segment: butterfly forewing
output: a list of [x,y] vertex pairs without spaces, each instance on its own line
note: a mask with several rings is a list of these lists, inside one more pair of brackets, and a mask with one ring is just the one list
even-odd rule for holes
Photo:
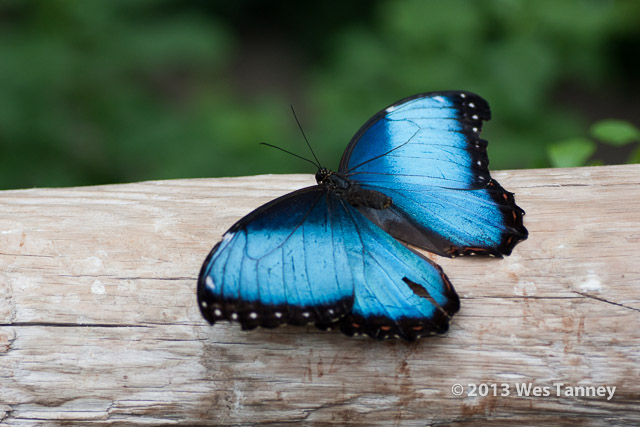
[[198,292],[200,307],[204,317],[212,323],[222,320],[239,321],[246,330],[257,326],[274,327],[284,323],[301,325],[313,322],[327,323],[339,319],[350,310],[353,300],[353,281],[347,274],[350,270],[343,243],[344,237],[341,229],[332,226],[329,213],[330,209],[324,188],[317,186],[301,190],[284,196],[256,210],[238,222],[225,234],[222,242],[214,248],[202,268],[198,283]]

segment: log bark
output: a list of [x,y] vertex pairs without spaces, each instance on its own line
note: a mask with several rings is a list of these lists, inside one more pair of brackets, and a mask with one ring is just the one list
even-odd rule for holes
[[[314,182],[311,175],[277,175],[235,178],[176,180],[77,188],[0,191],[0,424],[249,424],[297,422],[378,423],[401,425],[460,424],[482,421],[493,424],[538,423],[640,424],[640,252],[640,165],[602,167],[494,172],[493,176],[507,189],[516,193],[517,203],[526,210],[525,222],[531,236],[504,259],[444,258],[432,256],[444,269],[461,297],[461,307],[447,335],[411,343],[354,338],[309,327],[283,327],[273,330],[240,331],[238,325],[222,324],[211,327],[200,316],[195,297],[196,278],[205,256],[227,228],[246,213],[273,198]],[[597,395],[599,387],[615,387],[614,395]],[[454,395],[456,383],[462,386],[462,395]]]

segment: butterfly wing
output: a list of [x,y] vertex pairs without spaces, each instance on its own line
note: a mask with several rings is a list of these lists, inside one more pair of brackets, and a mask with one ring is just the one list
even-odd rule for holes
[[339,321],[341,330],[347,335],[366,334],[373,338],[382,339],[397,336],[412,341],[427,334],[447,332],[450,318],[459,310],[460,305],[458,296],[441,268],[436,264],[412,251],[365,218],[359,211],[341,200],[347,220],[344,226],[353,237],[349,239],[347,251],[351,260],[352,274],[354,278],[355,299],[351,312]]
[[198,281],[198,299],[202,314],[212,324],[220,320],[239,321],[244,329],[252,329],[258,326],[275,327],[284,323],[303,325],[312,322],[327,324],[339,319],[349,312],[353,303],[354,291],[351,276],[343,274],[350,271],[343,241],[346,237],[340,227],[332,227],[325,188],[315,186],[293,192],[264,205],[240,220],[225,233],[222,241],[215,246],[203,264]]
[[445,256],[472,254],[508,255],[519,241],[526,239],[528,233],[523,224],[524,211],[515,204],[513,194],[506,191],[490,176],[486,150],[487,142],[479,137],[483,121],[490,120],[490,110],[486,101],[477,95],[466,92],[434,92],[407,98],[383,110],[370,119],[353,137],[342,158],[339,171],[364,188],[382,192],[393,199],[391,208],[379,210],[363,207],[359,208],[362,213],[396,238]]
[[381,339],[396,335],[411,340],[432,332],[441,333],[447,331],[449,319],[459,309],[459,300],[447,278],[439,267],[411,251],[366,219],[354,208],[322,187],[318,186],[301,190],[282,197],[258,209],[234,225],[209,255],[202,268],[198,282],[198,300],[203,315],[211,324],[221,320],[239,321],[244,329],[251,329],[257,326],[274,327],[284,323],[297,324],[315,323],[320,329],[338,325],[347,335],[362,333]]

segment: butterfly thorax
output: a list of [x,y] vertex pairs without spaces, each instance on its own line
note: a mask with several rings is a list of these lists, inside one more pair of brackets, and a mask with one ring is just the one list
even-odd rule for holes
[[324,186],[327,190],[346,201],[353,206],[363,206],[375,209],[385,209],[391,206],[392,202],[391,198],[380,192],[373,190],[363,188],[349,179],[345,176],[339,173],[331,171],[325,168],[320,168],[316,173],[316,180],[319,185]]

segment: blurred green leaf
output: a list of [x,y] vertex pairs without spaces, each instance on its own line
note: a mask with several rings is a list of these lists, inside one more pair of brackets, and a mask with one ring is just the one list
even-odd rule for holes
[[[489,141],[489,156],[493,169],[579,165],[591,160],[592,142],[568,143],[570,137],[585,134],[587,117],[604,117],[617,114],[616,106],[637,109],[640,101],[619,88],[633,87],[640,73],[639,42],[640,1],[542,0],[531,2],[512,0],[449,0],[355,0],[336,8],[333,2],[262,2],[255,0],[216,2],[173,0],[91,0],[0,0],[0,188],[83,185],[166,178],[242,175],[312,171],[306,163],[256,145],[263,140],[304,155],[307,149],[287,106],[293,102],[322,163],[335,167],[351,136],[375,112],[405,96],[428,91],[464,89],[476,92],[490,102],[493,119],[484,126],[482,137]],[[638,139],[638,129],[627,122],[595,124],[591,134],[609,145],[598,146],[609,150],[608,162],[623,162],[633,147],[627,146],[615,154],[612,146]],[[547,148],[546,141],[565,141]],[[639,160],[637,149],[631,159]]]
[[596,144],[592,141],[585,138],[573,138],[552,144],[547,149],[548,156],[553,167],[573,167],[584,166],[589,158],[596,151]]
[[634,164],[636,163],[640,163],[640,146],[633,151],[628,160],[628,163],[632,163]]
[[636,141],[640,141],[640,130],[632,124],[624,120],[610,119],[606,119],[595,123],[590,130],[591,135],[601,141],[616,146],[621,146]]

